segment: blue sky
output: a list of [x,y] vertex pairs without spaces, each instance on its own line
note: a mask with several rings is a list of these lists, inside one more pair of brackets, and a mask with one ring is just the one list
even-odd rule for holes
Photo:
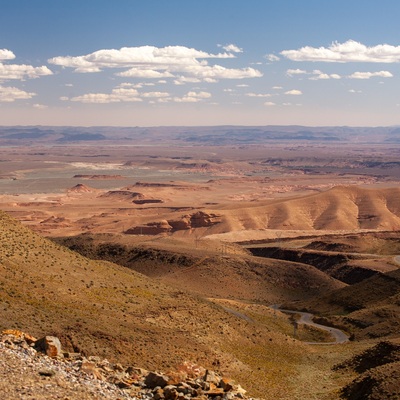
[[262,125],[277,124],[378,126],[400,124],[400,29],[398,23],[400,16],[400,3],[396,0],[242,0],[0,0],[0,125],[102,125],[119,126],[202,125]]

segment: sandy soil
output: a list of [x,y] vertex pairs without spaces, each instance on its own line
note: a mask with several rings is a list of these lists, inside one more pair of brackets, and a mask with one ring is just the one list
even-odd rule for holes
[[[204,146],[169,148],[165,147],[115,146],[92,146],[71,146],[2,148],[1,152],[0,207],[37,231],[48,236],[76,235],[83,232],[104,233],[122,233],[128,230],[137,234],[167,234],[192,243],[201,238],[208,237],[229,242],[287,237],[306,236],[316,230],[328,234],[339,231],[391,230],[400,228],[400,210],[395,204],[399,186],[398,170],[387,165],[361,170],[359,147],[345,147],[284,145],[262,146]],[[363,161],[390,159],[391,148],[381,146],[378,153],[375,148],[363,148]],[[182,223],[199,211],[214,216],[214,223],[189,224],[182,228]],[[179,221],[181,229],[169,229],[170,221]]]

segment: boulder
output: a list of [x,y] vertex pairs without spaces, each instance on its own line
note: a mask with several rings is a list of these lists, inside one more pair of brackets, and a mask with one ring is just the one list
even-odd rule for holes
[[58,338],[54,336],[46,336],[37,340],[35,343],[35,349],[44,353],[48,356],[54,358],[58,357],[62,357],[63,355],[61,347],[61,344]]
[[146,386],[147,387],[151,389],[158,387],[165,388],[163,387],[167,386],[169,380],[168,376],[163,375],[155,372],[150,372],[145,378],[144,382]]
[[211,383],[217,386],[218,386],[221,380],[221,379],[215,372],[207,369],[203,379],[206,382]]

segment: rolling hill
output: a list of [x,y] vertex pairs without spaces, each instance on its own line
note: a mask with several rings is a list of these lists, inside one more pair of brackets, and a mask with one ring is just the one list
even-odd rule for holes
[[0,328],[16,328],[38,337],[48,334],[59,336],[64,348],[71,351],[78,351],[85,355],[99,355],[112,361],[157,370],[175,370],[186,361],[218,370],[225,375],[233,377],[255,395],[264,397],[277,396],[283,397],[297,386],[291,382],[298,376],[297,366],[306,350],[304,346],[280,332],[277,327],[285,323],[285,318],[274,319],[270,310],[267,324],[248,321],[227,311],[223,307],[178,288],[169,286],[124,267],[108,262],[90,260],[68,249],[39,236],[1,212],[0,217],[0,281],[1,291],[0,314]]

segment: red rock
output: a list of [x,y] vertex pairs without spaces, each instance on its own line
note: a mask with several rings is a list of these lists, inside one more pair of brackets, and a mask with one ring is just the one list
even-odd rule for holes
[[61,348],[61,344],[58,338],[53,336],[45,336],[35,342],[35,348],[40,351],[44,352],[47,356],[52,357],[62,357],[63,355]]

